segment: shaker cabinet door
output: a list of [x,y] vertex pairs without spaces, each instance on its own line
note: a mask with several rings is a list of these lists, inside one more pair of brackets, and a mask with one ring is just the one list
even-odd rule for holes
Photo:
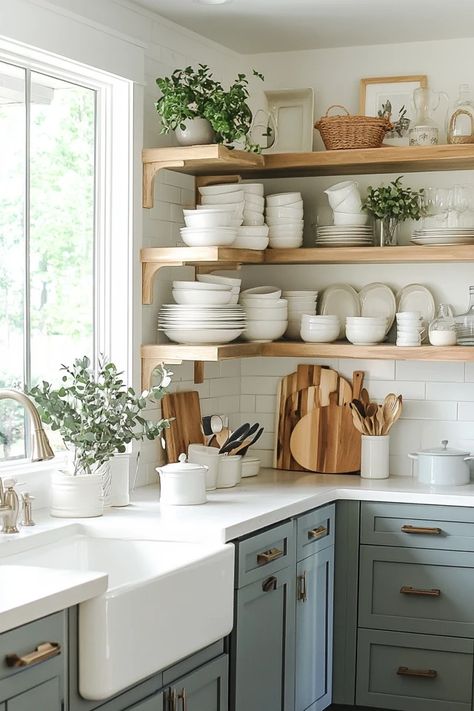
[[[6,701],[6,711],[61,711],[62,707],[60,689],[60,682],[59,677],[55,677],[16,696]],[[0,709],[4,708],[0,705]]]
[[[168,705],[173,709],[187,711],[228,711],[228,655],[223,655],[175,681],[172,687],[164,694],[168,701]],[[170,695],[175,700],[170,702]]]
[[332,647],[333,613],[334,557],[334,547],[331,546],[301,561],[298,565],[297,571],[296,646],[295,711],[321,711],[331,705],[332,689]]
[[129,707],[129,711],[169,711],[164,705],[164,698],[163,693],[160,692],[139,703]]
[[236,624],[232,637],[232,650],[233,668],[231,676],[231,711],[292,711],[294,707],[294,638],[295,580],[294,569],[292,565],[236,591]]

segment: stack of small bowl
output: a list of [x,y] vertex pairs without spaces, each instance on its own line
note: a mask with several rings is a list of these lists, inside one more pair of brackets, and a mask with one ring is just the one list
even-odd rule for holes
[[405,312],[399,312],[396,314],[397,324],[397,336],[396,345],[402,347],[415,347],[421,345],[422,338],[424,331],[423,323],[421,314],[418,312],[414,312],[407,311]]
[[286,300],[281,298],[281,290],[272,286],[263,286],[245,290],[241,293],[240,300],[246,315],[246,328],[243,334],[244,340],[255,342],[270,342],[282,337],[288,327],[288,304]]
[[256,250],[265,250],[269,243],[269,228],[266,224],[259,226],[242,226],[237,228],[237,236],[233,245],[234,248]]
[[266,221],[269,227],[269,246],[272,248],[294,248],[301,247],[303,243],[303,202],[301,193],[297,192],[281,193],[267,196],[266,201]]
[[317,315],[303,314],[301,318],[301,337],[303,341],[315,343],[327,343],[335,341],[338,338],[340,330],[340,322],[338,316],[334,315]]
[[204,209],[210,206],[224,206],[228,207],[231,205],[237,206],[241,211],[244,226],[262,226],[264,223],[264,186],[260,183],[224,183],[226,184],[211,185],[199,188],[202,204],[200,209]]
[[183,209],[183,213],[186,226],[180,230],[182,240],[188,246],[194,247],[213,246],[228,246],[233,244],[237,235],[237,230],[242,221],[242,213],[230,207],[224,208],[209,208],[205,209]]
[[203,283],[191,281],[173,281],[173,288],[172,293],[174,300],[177,304],[188,305],[205,305],[209,306],[224,305],[232,303],[232,286],[224,283]]
[[215,285],[225,285],[231,288],[231,296],[229,304],[237,304],[239,300],[240,289],[242,280],[237,278],[225,277],[217,275],[205,274],[201,275],[197,275],[197,281],[204,284]]
[[355,345],[373,345],[384,341],[386,335],[387,321],[386,317],[383,316],[379,317],[346,317],[346,338]]
[[282,296],[288,303],[288,327],[284,335],[287,338],[295,340],[300,338],[301,325],[301,321],[303,314],[312,315],[316,314],[317,298],[319,292],[306,290],[298,291],[283,291]]

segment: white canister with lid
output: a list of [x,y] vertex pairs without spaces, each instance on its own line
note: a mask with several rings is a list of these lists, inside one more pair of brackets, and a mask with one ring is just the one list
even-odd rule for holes
[[409,458],[417,460],[418,464],[418,472],[417,476],[419,480],[424,483],[436,486],[452,486],[470,484],[470,473],[469,460],[474,459],[469,452],[448,447],[448,440],[443,440],[440,447],[424,450],[414,453],[408,454]]
[[206,503],[206,478],[207,466],[195,463],[186,462],[186,454],[180,454],[178,462],[165,465],[156,469],[159,473],[161,490],[160,503],[166,505],[196,505]]

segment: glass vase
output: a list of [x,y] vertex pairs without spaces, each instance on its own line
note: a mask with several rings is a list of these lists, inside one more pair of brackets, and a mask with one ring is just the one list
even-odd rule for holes
[[391,217],[389,218],[377,219],[375,222],[375,245],[380,247],[389,246],[397,246],[397,238],[399,222],[397,218]]

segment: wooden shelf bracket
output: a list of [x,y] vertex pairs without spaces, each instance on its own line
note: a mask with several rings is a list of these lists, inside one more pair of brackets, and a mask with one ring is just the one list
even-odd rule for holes
[[152,208],[154,205],[154,184],[156,175],[163,169],[183,168],[186,163],[182,160],[176,160],[174,161],[160,161],[145,163],[143,166],[143,199],[142,206],[145,208]]

